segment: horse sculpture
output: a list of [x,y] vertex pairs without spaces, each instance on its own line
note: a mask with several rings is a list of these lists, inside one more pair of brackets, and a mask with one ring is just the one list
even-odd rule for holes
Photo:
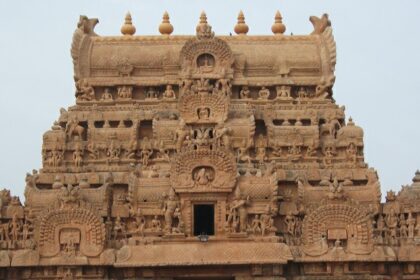
[[79,124],[77,120],[72,120],[67,123],[65,131],[66,135],[70,138],[74,135],[78,135],[79,139],[82,139],[82,136],[84,132],[85,128]]
[[335,137],[336,133],[337,130],[341,128],[341,126],[340,122],[336,119],[333,119],[328,122],[329,123],[322,124],[321,129],[321,135],[329,134],[330,135],[333,137]]

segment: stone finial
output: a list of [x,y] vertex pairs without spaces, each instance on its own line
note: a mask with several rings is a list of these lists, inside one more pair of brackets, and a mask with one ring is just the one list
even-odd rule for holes
[[128,12],[125,17],[125,21],[121,28],[121,32],[124,36],[125,35],[131,36],[135,34],[136,30],[135,26],[132,23],[132,18],[130,13]]
[[349,117],[349,119],[347,125],[350,126],[354,126],[355,124],[352,118],[353,117]]
[[282,17],[279,11],[277,11],[275,17],[275,21],[271,28],[273,33],[276,35],[281,35],[286,31],[286,27],[282,22]]
[[420,183],[420,170],[417,170],[415,173],[415,175],[413,179],[412,178],[413,183]]
[[245,35],[248,33],[249,29],[248,25],[245,22],[245,18],[243,13],[242,10],[238,13],[237,23],[234,28],[235,33],[239,35]]
[[204,38],[210,38],[214,36],[214,32],[212,32],[212,27],[208,24],[207,19],[207,17],[204,11],[203,10],[200,16],[200,20],[199,23],[196,28],[196,32],[197,36],[199,39]]
[[162,22],[159,26],[159,32],[163,35],[170,35],[173,31],[174,30],[173,26],[170,22],[170,18],[168,13],[166,10],[163,15]]

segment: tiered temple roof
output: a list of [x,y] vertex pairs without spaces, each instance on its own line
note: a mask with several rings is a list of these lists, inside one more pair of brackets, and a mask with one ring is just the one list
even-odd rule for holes
[[336,47],[328,15],[310,18],[315,30],[309,35],[286,35],[280,12],[276,13],[271,36],[250,36],[244,14],[240,11],[234,36],[216,36],[202,12],[195,35],[175,36],[167,12],[163,17],[158,36],[136,35],[131,16],[127,14],[119,36],[99,36],[93,31],[99,20],[81,16],[74,34],[71,48],[76,92],[76,105],[61,110],[60,117],[44,135],[42,149],[43,167],[26,175],[25,204],[5,190],[1,191],[0,276],[6,279],[116,279],[204,277],[222,277],[274,279],[414,279],[420,272],[420,172],[416,173],[412,186],[405,186],[398,195],[389,191],[386,203],[381,203],[381,188],[376,171],[364,162],[363,130],[345,116],[345,108],[336,104],[332,90],[335,79]]

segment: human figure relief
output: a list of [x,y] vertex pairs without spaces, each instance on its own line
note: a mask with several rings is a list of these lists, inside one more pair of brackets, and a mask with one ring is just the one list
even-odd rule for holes
[[408,214],[408,217],[406,221],[408,229],[408,237],[410,238],[414,238],[415,228],[416,220],[413,218],[411,210]]
[[249,99],[251,96],[250,91],[248,87],[249,86],[243,86],[239,93],[240,99]]
[[[247,227],[248,223],[247,218],[248,220],[248,212],[247,207],[250,203],[250,199],[248,195],[245,200],[244,199],[238,186],[234,194],[234,198],[229,207],[227,220],[225,226],[229,232],[236,232],[237,229],[240,232],[246,232]],[[233,223],[238,222],[238,227]]]
[[117,92],[117,94],[118,98],[123,99],[131,99],[132,97],[132,93],[133,87],[131,86],[127,86],[126,85],[118,87]]
[[73,153],[73,160],[75,167],[80,167],[82,166],[83,158],[83,151],[80,147],[80,145],[76,145],[75,151]]
[[85,79],[83,79],[76,82],[76,99],[79,101],[91,101],[95,99],[95,94],[94,89],[93,87],[89,85],[88,81]]
[[149,164],[149,160],[153,153],[152,143],[149,139],[148,137],[144,137],[141,142],[141,145],[140,156],[143,166],[148,166]]
[[286,99],[290,98],[290,94],[291,88],[292,87],[283,85],[281,86],[277,86],[276,89],[276,99]]
[[164,228],[166,233],[169,234],[171,233],[172,229],[174,214],[176,209],[179,208],[179,201],[176,196],[175,192],[173,188],[170,188],[167,198],[164,202],[163,210],[165,222],[165,228]]
[[195,173],[194,180],[197,185],[201,186],[205,186],[209,184],[213,179],[213,177],[207,169],[203,167],[198,170],[199,171]]
[[216,83],[216,87],[222,95],[227,96],[231,96],[232,92],[231,90],[232,86],[231,82],[227,79],[223,78],[224,79],[219,79]]
[[79,122],[76,117],[69,119],[67,123],[66,124],[65,133],[69,140],[72,136],[76,134],[79,138],[79,140],[82,140],[82,137],[85,129],[83,126],[79,125]]
[[160,232],[162,230],[161,223],[158,216],[156,215],[155,215],[152,220],[151,223],[151,231],[154,232]]
[[232,129],[224,126],[220,124],[218,125],[217,125],[214,131],[214,137],[216,141],[216,145],[219,146],[223,146],[228,149],[230,149],[231,144],[230,141],[230,136],[232,132]]
[[100,101],[106,102],[113,101],[113,97],[109,89],[110,88],[105,88],[105,89],[101,97]]
[[180,152],[185,140],[186,140],[186,137],[190,135],[190,132],[187,127],[184,120],[181,119],[180,122],[180,127],[176,129],[175,134],[176,147],[176,151],[179,152]]
[[167,85],[165,90],[163,94],[163,99],[175,99],[176,97],[175,92],[172,88],[172,85]]
[[268,100],[269,96],[270,96],[270,92],[269,89],[268,89],[264,86],[263,86],[258,93],[258,99],[263,100]]
[[126,235],[125,234],[125,225],[122,221],[120,216],[117,216],[115,220],[113,228],[113,232],[114,240],[117,240],[118,238],[118,237]]

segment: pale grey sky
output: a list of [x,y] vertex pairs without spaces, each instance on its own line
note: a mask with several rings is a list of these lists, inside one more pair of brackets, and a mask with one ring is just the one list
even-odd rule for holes
[[46,0],[28,1],[16,0],[10,1],[0,0],[0,148],[0,188],[10,188],[13,194],[23,196],[25,172],[41,167],[41,151],[42,135],[59,115],[59,108],[74,104],[74,89],[72,64],[69,50],[73,33],[80,14],[100,18],[96,31],[99,35],[118,35],[125,13],[130,10],[138,34],[158,34],[157,29],[164,11],[168,11],[175,29],[174,34],[193,34],[201,11],[205,10],[215,33],[226,35],[233,31],[239,9],[243,10],[250,29],[249,34],[271,34],[270,30],[276,9],[281,11],[288,34],[309,34],[313,28],[307,17],[311,15],[319,16],[325,12],[330,15],[337,45],[338,57],[334,95],[338,104],[346,106],[346,114],[365,130],[365,156],[367,163],[378,170],[384,195],[388,189],[398,190],[401,184],[410,183],[416,169],[420,168],[420,127],[420,76],[420,1],[354,0],[350,1],[324,0],[254,0],[196,1],[174,0],[132,1],[124,0],[80,0],[66,1]]

